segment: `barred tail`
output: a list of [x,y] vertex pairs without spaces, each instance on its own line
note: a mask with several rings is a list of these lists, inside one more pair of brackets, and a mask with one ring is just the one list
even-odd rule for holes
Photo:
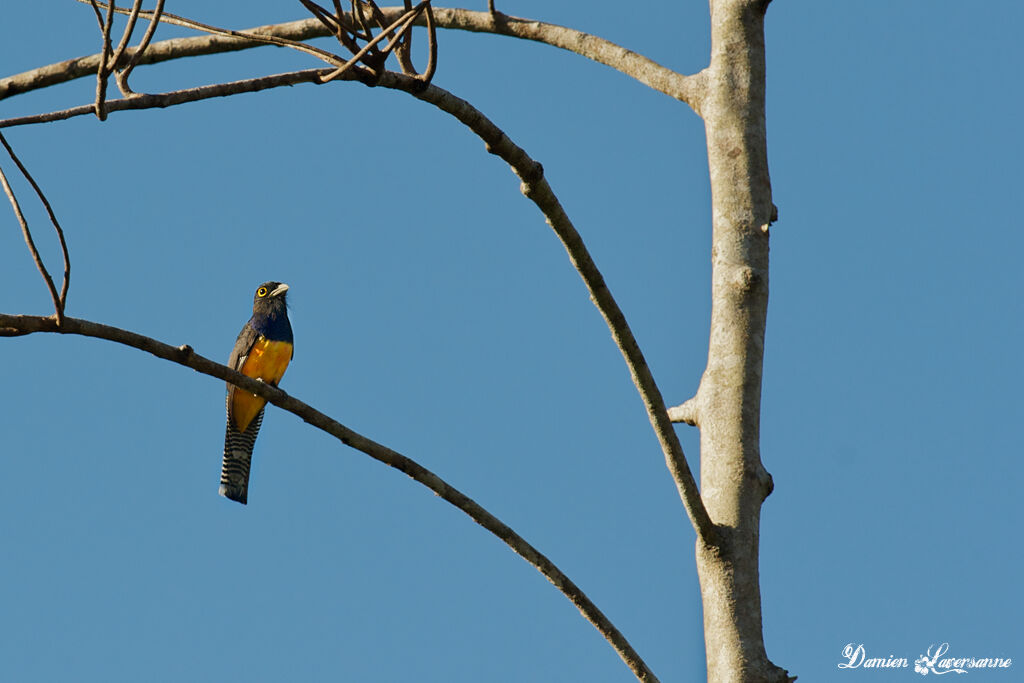
[[264,411],[260,411],[243,432],[238,432],[229,416],[227,423],[224,452],[219,491],[220,495],[243,504],[247,504],[247,494],[251,461],[254,444],[262,422]]

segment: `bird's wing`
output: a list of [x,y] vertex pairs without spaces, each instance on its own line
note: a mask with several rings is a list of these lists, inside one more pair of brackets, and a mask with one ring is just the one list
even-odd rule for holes
[[240,370],[259,335],[259,334],[248,322],[240,332],[237,338],[228,360],[228,366],[236,370]]

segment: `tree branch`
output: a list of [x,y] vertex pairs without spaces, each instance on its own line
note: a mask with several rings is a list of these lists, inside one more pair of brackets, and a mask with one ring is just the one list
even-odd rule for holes
[[0,169],[0,181],[22,229],[24,238],[36,265],[46,284],[55,308],[55,320],[58,327],[64,322],[64,311],[70,278],[70,258],[63,231],[49,202],[39,186],[15,153],[4,136],[0,133],[0,142],[23,175],[33,188],[44,207],[55,229],[62,250],[64,269],[62,286],[59,294],[49,273],[35,245],[26,219],[2,169]]
[[[151,25],[158,23],[168,23],[203,32],[207,34],[225,37],[231,37],[252,41],[259,44],[289,47],[305,52],[328,63],[339,65],[345,62],[328,51],[306,44],[298,40],[294,40],[269,34],[262,34],[255,31],[246,32],[220,28],[184,17],[168,13],[164,13],[159,5],[154,11],[142,11],[142,16],[151,19]],[[114,8],[115,13],[128,14],[128,10],[124,8]],[[133,60],[137,55],[141,59],[141,53],[137,50],[130,55]],[[89,2],[96,3],[98,0],[77,0],[82,3]],[[109,6],[99,2],[100,8]]]
[[[322,76],[330,73],[331,69],[309,69],[304,70],[179,90],[161,94],[140,94],[128,99],[109,100],[106,104],[106,112],[142,109],[161,108],[218,97],[222,97],[303,83],[317,83]],[[0,120],[0,129],[17,126],[61,120],[94,113],[94,105],[90,104],[47,113]],[[338,80],[356,80],[357,76],[351,73],[346,73]]]
[[[133,0],[132,8],[127,10],[129,17],[121,39],[109,62],[110,69],[113,70],[113,65],[120,61],[131,40],[141,9],[142,0]],[[116,7],[112,1],[108,9],[116,11]],[[94,3],[96,0],[89,0]]]
[[150,15],[150,22],[142,39],[129,59],[127,64],[121,71],[114,73],[119,89],[125,97],[130,97],[135,94],[128,84],[128,79],[132,71],[146,50],[151,41],[161,17],[165,0],[158,0],[155,9]]
[[672,425],[662,396],[636,340],[624,316],[580,236],[544,177],[542,166],[511,141],[500,129],[470,104],[439,88],[432,86],[414,96],[432,103],[454,116],[466,125],[484,141],[488,151],[506,161],[521,180],[521,191],[538,206],[568,253],[570,260],[584,281],[593,302],[601,313],[628,366],[632,379],[642,399],[685,508],[698,535],[705,544],[715,540],[715,528],[704,506],[676,433]]
[[[682,75],[625,48],[604,39],[567,27],[494,13],[445,8],[432,8],[437,27],[475,32],[496,34],[544,43],[570,51],[615,69],[658,91],[684,102],[697,111],[705,89],[704,80],[698,75],[690,76]],[[64,61],[0,79],[0,99],[96,74],[101,62],[101,55],[91,55]],[[237,51],[261,46],[266,42],[232,36],[203,36],[171,39],[150,44],[136,64],[151,64],[179,58]],[[296,41],[333,35],[318,19],[310,19],[256,27],[235,34],[255,34]],[[385,18],[392,21],[404,12],[404,8],[382,8]],[[134,58],[136,49],[127,48],[124,58]],[[164,14],[160,22],[177,23]],[[425,25],[426,19],[420,16],[416,24]],[[141,12],[142,17],[152,13]]]
[[499,128],[471,104],[436,86],[417,91],[413,81],[404,85],[405,78],[388,72],[378,85],[386,87],[398,87],[454,116],[483,140],[488,151],[506,161],[521,180],[521,192],[537,205],[562,243],[588,290],[592,301],[599,310],[627,364],[632,379],[641,397],[686,511],[700,539],[706,544],[713,543],[716,537],[715,527],[706,510],[678,438],[671,423],[662,395],[623,313],[619,307],[579,234],[544,177],[542,165],[534,160]]
[[553,585],[568,598],[608,641],[639,680],[654,683],[658,680],[625,638],[583,591],[543,554],[509,527],[470,498],[415,461],[348,428],[312,407],[267,383],[256,380],[195,353],[189,345],[175,347],[130,331],[82,319],[67,317],[59,328],[52,317],[0,314],[0,335],[9,336],[41,332],[72,334],[102,339],[129,346],[222,380],[265,399],[270,403],[297,416],[309,424],[339,439],[342,443],[402,472],[469,516],[474,521],[496,536],[539,571]]

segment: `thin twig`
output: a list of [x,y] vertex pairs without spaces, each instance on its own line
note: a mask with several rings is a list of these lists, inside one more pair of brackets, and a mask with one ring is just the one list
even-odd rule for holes
[[[396,52],[400,67],[403,73],[407,75],[414,76],[418,75],[412,62],[412,53],[413,33],[411,32],[405,32],[395,37],[399,42]],[[407,13],[412,10],[411,0],[403,0],[403,5]],[[375,11],[383,17],[378,8]]]
[[[142,0],[133,0],[133,4],[128,14],[128,20],[121,39],[110,60],[109,69],[113,70],[124,54],[130,42],[141,8]],[[110,5],[116,11],[113,1]]]
[[372,34],[372,30],[364,13],[364,9],[361,0],[351,0],[352,14],[357,19],[365,37],[364,39],[368,39]]
[[[362,6],[364,2],[371,10],[373,20],[381,31],[386,31],[386,26],[388,22],[383,13],[373,0],[356,0],[357,6],[362,12]],[[408,0],[404,0],[402,11],[409,12],[409,4]],[[373,33],[368,27],[366,29],[368,33]]]
[[124,96],[128,97],[135,94],[128,84],[128,78],[149,45],[159,23],[163,10],[165,0],[157,0],[157,5],[150,17],[150,23],[140,43],[132,53],[128,62],[124,68],[115,74],[118,86]]
[[[336,79],[361,61],[375,76],[384,69],[384,63],[388,54],[393,51],[397,53],[400,66],[403,72],[410,75],[417,75],[408,56],[410,30],[425,7],[429,8],[430,0],[422,0],[415,8],[406,0],[406,11],[387,27],[379,21],[381,30],[376,36],[372,36],[365,20],[361,15],[362,7],[358,0],[353,0],[353,12],[359,12],[363,32],[352,29],[345,20],[338,0],[334,0],[335,10],[338,16],[332,16],[327,10],[311,0],[300,0],[301,4],[317,18],[326,27],[334,30],[335,38],[354,55],[336,70],[324,78],[324,82]],[[370,6],[374,13],[375,18],[384,18],[372,0]],[[377,46],[384,38],[388,38],[388,42],[382,49]],[[355,39],[368,41],[363,47],[359,47]],[[436,61],[436,44],[431,58]],[[397,34],[392,33],[399,28]]]
[[[89,3],[93,10],[98,23],[98,28],[102,33],[104,25],[104,20],[99,8],[96,2],[90,0]],[[80,2],[84,2],[86,0],[79,0]]]
[[[336,13],[332,17],[336,22],[340,32],[346,32],[365,40],[367,40],[371,37],[356,30],[349,20],[346,19],[346,14],[341,8],[340,0],[331,0]],[[307,0],[299,0],[305,5]]]
[[[352,21],[346,19],[346,15],[341,8],[340,0],[333,0],[332,3],[335,9],[335,13],[334,18],[338,26],[335,36],[340,43],[353,54],[359,51],[359,47],[356,40],[368,40],[372,39],[372,32],[368,34],[366,30],[360,30],[356,29]],[[299,0],[306,6],[308,0]],[[353,15],[351,13],[348,18],[351,19]],[[375,67],[374,74],[377,70]]]
[[48,202],[38,186],[17,157],[4,136],[0,133],[0,142],[23,174],[33,187],[39,196],[56,228],[63,252],[65,269],[62,289],[59,294],[49,273],[45,266],[34,241],[26,219],[6,176],[0,167],[0,181],[22,229],[23,235],[37,268],[42,276],[48,289],[55,308],[55,317],[54,321],[57,328],[61,328],[64,323],[64,303],[66,299],[70,273],[70,265],[67,248],[62,231]]
[[[115,7],[115,2],[113,0],[106,6],[107,12],[105,20],[102,25],[102,44],[100,60],[96,73],[97,77],[96,95],[94,108],[96,116],[102,121],[106,119],[106,113],[104,105],[108,80],[112,67],[109,58],[112,52],[110,35]],[[88,0],[98,17],[99,11],[96,0]]]
[[[322,68],[289,72],[225,83],[214,84],[159,94],[143,94],[130,98],[107,101],[108,112],[161,108],[218,97],[222,97],[309,82],[315,82],[330,71]],[[94,105],[84,105],[58,111],[0,120],[0,129],[17,126],[63,120],[92,113]],[[359,80],[355,74],[347,74],[340,80]]]
[[336,35],[342,29],[342,25],[336,17],[330,14],[327,10],[311,0],[300,0],[300,3],[322,23],[327,28]]
[[376,460],[402,472],[469,516],[474,521],[496,536],[544,575],[547,580],[566,596],[612,645],[641,681],[656,683],[655,676],[625,638],[583,591],[546,556],[491,513],[433,472],[407,457],[352,430],[276,387],[249,377],[197,354],[188,346],[174,347],[151,338],[127,330],[75,318],[65,318],[63,326],[57,328],[51,318],[0,314],[0,330],[12,330],[18,333],[55,332],[99,338],[133,347],[224,381],[259,396]]
[[428,31],[428,63],[424,73],[418,77],[425,83],[430,83],[435,73],[437,64],[437,48],[436,25],[433,12],[432,5],[428,3],[426,9],[426,24]]
[[396,38],[391,40],[381,53],[386,55],[395,45],[395,41],[400,39],[403,33],[411,28],[416,15],[429,0],[425,0],[418,5],[416,10],[404,15],[390,25],[387,30],[383,31],[375,36],[346,62],[340,67],[323,78],[321,82],[325,83],[342,75],[368,53],[395,28],[397,28],[404,23]]
[[[390,39],[388,43],[381,51],[384,53],[388,53],[398,48],[403,50],[404,47],[401,42],[404,36],[411,35],[410,30],[418,17],[423,12],[424,8],[429,6],[431,0],[423,0],[414,7],[408,10],[400,19],[383,29],[382,33],[388,35],[398,27],[398,32]],[[405,72],[409,75],[414,75],[416,74]]]
[[[317,57],[333,65],[339,65],[344,62],[341,58],[325,50],[297,41],[270,35],[221,28],[176,15],[160,12],[159,21],[197,30],[214,35],[243,39],[253,41],[257,43],[290,47]],[[151,19],[157,15],[155,11],[141,11],[140,15]],[[117,13],[127,13],[128,9],[114,8]],[[96,5],[96,0],[78,0],[78,2],[90,2]],[[101,2],[98,6],[108,8],[114,4],[106,5]]]
[[342,8],[341,10],[340,0],[332,0],[332,3],[335,9],[336,16],[334,17],[337,22],[340,27],[344,14]]
[[[326,27],[341,45],[354,55],[359,52],[359,47],[352,36],[363,38],[362,34],[350,26],[344,19],[344,14],[341,9],[338,0],[334,0],[336,15],[331,15],[329,11],[311,0],[300,0],[300,3]],[[347,61],[342,60],[343,66],[339,67],[335,79],[342,73],[352,67],[355,63],[354,58]],[[378,70],[375,65],[367,67],[368,74],[375,77]],[[357,71],[361,68],[356,66]]]

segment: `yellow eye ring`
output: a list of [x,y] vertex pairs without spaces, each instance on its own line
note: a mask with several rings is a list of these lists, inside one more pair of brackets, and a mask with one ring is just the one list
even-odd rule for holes
[[266,287],[260,287],[257,291],[257,296],[261,297],[265,297],[267,295],[268,291]]

